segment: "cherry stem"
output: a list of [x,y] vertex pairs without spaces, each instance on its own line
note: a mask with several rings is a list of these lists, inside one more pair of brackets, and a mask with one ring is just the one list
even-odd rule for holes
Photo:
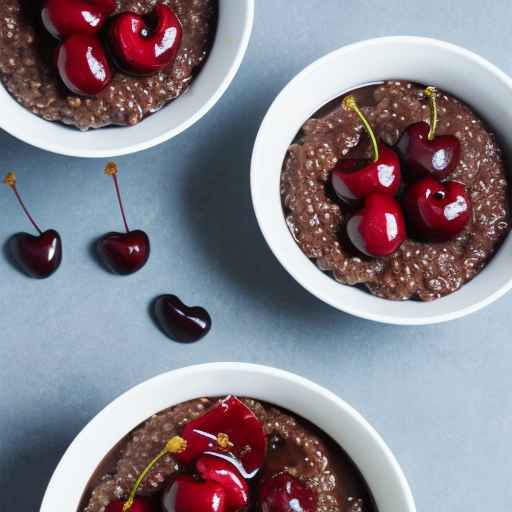
[[345,107],[352,110],[357,114],[361,121],[371,141],[372,146],[373,150],[373,161],[376,162],[379,160],[379,148],[377,139],[375,134],[369,122],[357,104],[355,97],[351,95],[344,98],[343,103]]
[[16,174],[13,172],[11,172],[6,175],[4,179],[4,183],[12,189],[19,203],[28,219],[32,224],[40,236],[43,233],[28,210],[19,193],[16,186]]
[[430,110],[430,129],[428,135],[428,140],[432,141],[435,137],[438,121],[437,96],[438,92],[436,88],[432,86],[428,86],[424,91],[425,95],[429,98]]
[[128,498],[123,505],[123,512],[128,512],[131,508],[137,491],[141,484],[149,473],[161,458],[168,454],[175,454],[180,453],[187,449],[187,441],[179,436],[175,436],[168,441],[163,449],[152,459],[141,473],[136,480]]
[[[184,452],[187,448],[187,441],[180,436],[175,436],[168,440],[165,446],[148,464],[140,474],[136,480],[127,499],[123,505],[123,512],[129,512],[132,506],[138,489],[149,473],[162,457],[168,454],[178,454]],[[217,445],[225,451],[234,445],[227,434],[220,433],[215,437]]]
[[114,162],[109,162],[105,168],[105,174],[112,177],[113,179],[117,197],[121,213],[124,226],[127,233],[129,233],[129,229],[122,199],[120,189],[118,178],[117,173],[118,175],[118,165]]

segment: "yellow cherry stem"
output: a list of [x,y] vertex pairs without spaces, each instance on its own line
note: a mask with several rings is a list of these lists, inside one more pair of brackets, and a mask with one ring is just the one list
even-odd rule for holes
[[432,86],[428,86],[424,91],[425,95],[429,98],[430,110],[430,129],[428,135],[428,140],[431,141],[435,138],[438,120],[437,98],[438,92],[436,88]]
[[[144,480],[159,460],[168,454],[178,454],[184,452],[187,448],[187,441],[179,436],[174,436],[167,442],[165,446],[147,465],[137,478],[127,499],[123,505],[123,512],[129,512],[132,506],[138,489]],[[216,438],[216,442],[220,449],[226,450],[233,446],[228,435],[224,433],[219,433]]]
[[186,450],[187,444],[186,440],[179,436],[175,436],[168,441],[163,449],[152,459],[141,473],[136,480],[127,500],[125,502],[123,506],[123,512],[128,512],[131,508],[138,489],[146,477],[161,458],[168,454],[176,454],[181,453]]
[[113,179],[117,197],[125,229],[127,233],[129,233],[129,229],[122,199],[120,189],[118,178],[118,167],[116,163],[111,161],[106,164],[105,169],[105,174],[112,177]]
[[20,205],[28,219],[32,224],[36,230],[40,235],[42,234],[42,230],[41,230],[28,210],[17,189],[16,182],[17,184],[16,173],[14,172],[9,172],[4,178],[3,183],[12,189]]
[[343,103],[345,107],[353,111],[357,114],[361,121],[371,141],[372,146],[373,150],[373,161],[375,162],[379,160],[379,151],[378,142],[375,134],[369,122],[357,104],[355,97],[351,95],[344,97]]

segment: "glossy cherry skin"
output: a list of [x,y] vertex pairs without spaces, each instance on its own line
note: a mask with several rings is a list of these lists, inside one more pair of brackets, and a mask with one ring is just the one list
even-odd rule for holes
[[465,228],[471,218],[472,212],[471,200],[464,185],[458,182],[452,181],[442,184],[431,178],[426,178],[410,186],[406,192],[403,203],[408,224],[414,235],[424,241],[433,242],[443,242],[454,238]]
[[55,37],[62,39],[75,34],[85,34],[92,35],[97,33],[102,27],[107,19],[117,8],[117,0],[46,0],[41,13],[43,23],[48,31]]
[[67,39],[57,48],[56,55],[56,60],[58,71],[63,82],[69,90],[76,94],[86,96],[95,96],[111,83],[112,75],[111,68],[101,43],[96,37],[87,35],[78,34],[71,36]]
[[394,196],[398,192],[401,182],[400,162],[396,153],[390,148],[380,143],[379,148],[379,159],[375,162],[371,162],[366,164],[356,159],[348,159],[340,160],[334,168],[331,174],[331,184],[337,196],[344,201],[348,203],[361,199],[372,193],[377,192]]
[[212,323],[210,315],[204,308],[196,306],[190,307],[184,304],[176,295],[162,295],[155,300],[154,309],[155,318],[161,329],[167,336],[175,341],[186,343],[190,343],[198,341],[208,334],[211,328]]
[[306,512],[315,512],[317,499],[316,494],[299,480],[286,472],[282,472],[263,482],[260,488],[259,495],[259,503],[261,512],[295,512],[299,511]]
[[185,475],[179,475],[162,494],[162,508],[164,512],[224,512],[226,503],[226,495],[225,491],[221,485],[212,481],[196,481],[191,476]]
[[[159,508],[154,501],[148,498],[140,497],[136,497],[130,509],[130,512],[160,512]],[[121,500],[117,500],[108,504],[105,509],[105,512],[123,512],[123,506],[125,501]]]
[[[234,396],[228,396],[204,414],[186,424],[181,435],[187,442],[187,447],[185,451],[177,455],[178,460],[186,464],[191,464],[205,453],[209,454],[214,453],[225,458],[229,462],[233,463],[244,478],[252,478],[259,470],[263,464],[266,453],[266,437],[261,423],[252,411],[242,402]],[[219,433],[227,434],[233,446],[226,450],[220,449],[215,440]]]
[[246,481],[233,464],[223,459],[213,455],[202,455],[196,463],[196,468],[199,474],[204,480],[216,482],[222,486],[226,494],[226,512],[234,512],[247,506],[249,499],[249,487]]
[[181,44],[182,34],[182,27],[180,21],[171,9],[165,5],[160,3],[155,6],[152,16],[156,21],[151,28],[143,17],[132,12],[126,12],[119,15],[114,19],[110,26],[108,39],[113,54],[117,62],[124,70],[135,74],[146,75],[154,73],[170,65],[174,60]]
[[363,208],[349,219],[347,226],[347,233],[353,245],[364,254],[374,257],[385,257],[395,252],[406,238],[406,227],[401,208],[397,201],[389,195],[374,193],[366,198]]
[[146,263],[150,255],[150,241],[148,235],[143,231],[139,230],[136,230],[125,233],[118,233],[114,232],[106,234],[97,241],[96,248],[100,259],[107,269],[116,274],[125,275],[133,274],[142,268]]
[[25,273],[31,277],[42,279],[51,276],[60,266],[62,259],[62,243],[61,238],[58,232],[54,230],[48,230],[37,236],[26,233],[19,233],[11,238],[8,245],[14,263]]
[[420,122],[412,125],[407,128],[400,138],[396,146],[398,152],[404,164],[403,172],[405,177],[411,180],[415,180],[429,176],[439,180],[447,178],[456,168],[460,160],[461,148],[459,139],[453,135],[447,135],[435,136],[432,141],[428,141],[428,135],[430,128],[428,124],[424,122]]

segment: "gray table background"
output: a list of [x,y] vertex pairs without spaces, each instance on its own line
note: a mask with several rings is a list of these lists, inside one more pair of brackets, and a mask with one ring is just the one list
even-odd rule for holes
[[[262,239],[252,212],[249,191],[249,161],[256,130],[272,99],[291,77],[316,58],[347,43],[380,35],[413,34],[442,38],[473,49],[511,73],[510,26],[512,3],[508,0],[321,0],[258,0],[256,22],[249,50],[236,80],[213,111],[185,133],[155,149],[118,160],[122,170],[121,181],[131,227],[145,229],[152,237],[153,253],[147,268],[128,279],[111,276],[100,269],[88,251],[90,243],[103,232],[122,227],[110,180],[102,175],[103,161],[72,159],[41,152],[0,132],[0,169],[18,171],[19,187],[41,225],[58,229],[65,243],[65,263],[52,279],[42,282],[26,279],[0,258],[0,486],[2,510],[36,511],[50,475],[67,445],[92,416],[125,389],[161,372],[197,362],[239,360],[284,367],[329,387],[363,413],[381,433],[404,467],[420,511],[510,510],[512,504],[510,434],[512,391],[510,327],[511,294],[473,317],[438,326],[408,329],[381,325],[347,316],[319,302],[293,281],[278,264]],[[215,320],[212,332],[203,342],[190,346],[178,345],[163,337],[148,318],[148,303],[161,292],[175,292],[188,302],[206,305]],[[16,231],[30,229],[8,189],[0,190],[0,243]]]

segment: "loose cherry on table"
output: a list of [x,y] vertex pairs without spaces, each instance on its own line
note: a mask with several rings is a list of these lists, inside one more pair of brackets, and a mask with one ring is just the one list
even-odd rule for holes
[[434,242],[448,241],[456,236],[465,228],[471,217],[472,208],[470,198],[465,186],[460,183],[453,181],[442,184],[431,178],[425,178],[410,186],[405,194],[403,202],[408,223],[413,234],[423,241]]
[[226,493],[223,487],[215,481],[198,481],[187,475],[180,475],[169,486],[162,496],[162,507],[164,512],[224,512],[226,509]]
[[282,472],[264,481],[261,486],[259,493],[259,503],[261,512],[315,512],[316,508],[316,496],[314,492],[303,484],[300,480],[294,477],[287,472]]
[[427,87],[424,94],[430,99],[430,126],[425,122],[418,122],[408,127],[400,138],[396,146],[404,165],[404,176],[412,180],[430,176],[439,180],[447,178],[454,170],[460,161],[461,148],[459,139],[453,135],[436,135],[438,120],[437,98],[438,92],[434,87]]
[[191,464],[204,454],[212,454],[234,464],[237,469],[243,477],[249,479],[255,476],[263,464],[266,452],[266,437],[261,423],[252,411],[242,402],[234,396],[228,396],[217,405],[201,416],[187,423],[184,428],[181,437],[186,441],[186,449],[176,455],[183,464]]
[[115,58],[120,67],[129,72],[144,75],[156,72],[166,67],[173,62],[180,46],[182,37],[182,27],[180,21],[171,9],[160,2],[155,8],[147,20],[142,16],[132,12],[126,12],[119,15],[112,21],[108,36],[110,47]]
[[154,306],[154,312],[155,318],[162,331],[173,340],[184,343],[188,343],[195,342],[207,335],[211,328],[212,323],[210,315],[204,308],[196,306],[190,307],[184,304],[177,296],[168,294],[159,296],[155,301]]
[[129,229],[121,196],[118,178],[118,166],[113,162],[109,162],[105,169],[105,174],[112,177],[114,182],[117,197],[119,204],[126,233],[111,232],[106,234],[99,239],[96,244],[96,248],[99,256],[104,265],[112,272],[123,275],[133,274],[142,268],[146,263],[150,254],[150,242],[149,238],[145,232],[141,230],[136,230],[132,231]]
[[75,34],[85,34],[92,35],[98,33],[110,15],[114,12],[117,7],[117,0],[46,0],[43,6],[41,13],[42,21],[46,28],[54,37],[62,39]]
[[15,264],[25,273],[31,277],[42,279],[51,276],[59,267],[62,260],[62,242],[59,233],[53,229],[43,232],[39,227],[27,209],[17,189],[15,173],[8,173],[4,179],[4,183],[12,189],[16,197],[27,217],[38,233],[37,237],[28,233],[19,233],[13,236],[8,244],[11,256]]
[[111,68],[101,42],[94,36],[83,34],[74,34],[67,38],[56,50],[56,62],[60,77],[67,88],[71,91],[77,94],[87,96],[93,96],[98,94],[111,82],[112,76]]
[[372,143],[373,161],[369,162],[356,159],[343,159],[338,162],[331,174],[331,184],[338,197],[348,203],[364,198],[371,193],[378,192],[394,196],[398,191],[401,181],[401,175],[399,158],[393,150],[378,141],[374,132],[365,116],[358,106],[354,96],[346,96],[343,101],[344,107],[353,110],[358,115]]
[[225,460],[213,455],[203,455],[197,460],[196,465],[197,472],[204,480],[216,482],[222,486],[226,494],[226,512],[235,512],[248,506],[249,496],[249,487],[246,481],[240,474],[234,465]]
[[366,197],[363,208],[352,216],[347,223],[347,233],[353,245],[364,254],[374,257],[385,257],[396,251],[406,238],[406,227],[401,208],[398,202],[391,196],[379,193],[373,193]]

